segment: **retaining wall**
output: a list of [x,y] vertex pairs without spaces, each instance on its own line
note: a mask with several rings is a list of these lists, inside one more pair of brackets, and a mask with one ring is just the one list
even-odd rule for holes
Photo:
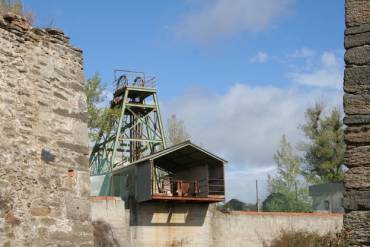
[[303,230],[321,233],[341,231],[342,225],[342,214],[308,213],[266,213],[246,212],[224,213],[217,210],[214,204],[201,204],[181,203],[173,204],[169,202],[163,203],[158,202],[137,204],[133,202],[127,203],[116,197],[92,197],[91,202],[93,223],[97,226],[102,241],[113,243],[117,246],[151,246],[155,247],[166,246],[197,246],[201,247],[212,246],[244,246],[262,246],[262,242],[270,240],[277,236],[283,230]]

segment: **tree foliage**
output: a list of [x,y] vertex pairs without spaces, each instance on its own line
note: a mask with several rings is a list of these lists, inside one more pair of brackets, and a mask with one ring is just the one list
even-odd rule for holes
[[187,140],[190,139],[190,136],[186,130],[184,123],[184,121],[177,118],[175,114],[172,114],[170,118],[167,121],[167,128],[166,132],[167,140],[168,144],[171,146],[178,144]]
[[344,125],[343,125],[341,113],[337,107],[330,110],[329,114],[324,114],[325,109],[323,104],[317,103],[312,107],[308,108],[306,111],[306,123],[301,127],[305,135],[308,139],[308,142],[302,143],[301,149],[304,153],[303,162],[303,174],[309,183],[314,184],[343,181],[344,175],[343,167],[345,146],[344,139]]
[[105,88],[101,81],[101,76],[97,73],[86,81],[85,86],[85,91],[87,98],[88,122],[88,128],[90,141],[94,142],[94,141],[98,140],[101,134],[110,132],[114,121],[120,116],[120,108],[111,108],[103,107],[102,105],[106,99],[104,94]]
[[88,126],[92,128],[97,128],[99,125],[102,109],[98,106],[104,101],[105,97],[104,98],[103,93],[105,89],[103,85],[102,84],[100,75],[97,72],[95,75],[87,80],[86,79],[85,87],[85,91],[87,98],[87,105],[89,118],[88,119]]
[[311,209],[307,186],[304,183],[300,177],[301,172],[300,165],[300,158],[294,153],[290,143],[283,134],[279,148],[274,156],[275,163],[277,164],[277,172],[276,176],[268,176],[268,190],[270,195],[263,203],[263,207],[264,211],[310,211]]
[[219,206],[218,208],[222,211],[257,211],[257,207],[256,204],[254,204],[246,203],[237,199],[232,199],[230,200],[224,204]]
[[283,212],[286,211],[290,211],[288,205],[289,201],[287,196],[285,194],[279,193],[272,193],[263,201],[262,206],[262,210],[265,211],[269,212],[274,211],[279,211]]
[[19,15],[23,17],[31,24],[33,23],[35,16],[35,15],[33,12],[25,11],[24,6],[21,0],[0,0],[0,14],[2,15],[9,12]]
[[104,113],[104,109],[98,106],[103,102],[105,98],[104,99],[103,93],[105,88],[102,84],[100,75],[97,72],[94,76],[86,80],[85,87],[85,91],[87,98],[88,123],[89,136],[91,140],[95,140],[97,137],[97,132],[102,123]]

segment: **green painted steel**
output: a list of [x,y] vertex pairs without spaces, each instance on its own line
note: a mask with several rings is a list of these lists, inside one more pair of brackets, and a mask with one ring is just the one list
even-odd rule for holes
[[114,117],[109,124],[109,130],[100,130],[98,139],[93,148],[90,157],[90,173],[92,176],[112,173],[112,171],[160,151],[166,148],[165,136],[161,117],[156,89],[152,78],[148,84],[145,79],[145,75],[142,73],[133,80],[130,80],[137,72],[121,71],[117,71],[121,74],[116,79],[116,89],[113,95],[113,99],[111,102],[111,109],[120,113]]

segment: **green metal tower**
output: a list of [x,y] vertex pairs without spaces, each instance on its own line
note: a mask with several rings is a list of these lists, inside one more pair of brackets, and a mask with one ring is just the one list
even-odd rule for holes
[[115,70],[114,75],[116,88],[113,97],[110,108],[113,113],[109,119],[108,128],[99,132],[99,137],[92,150],[90,157],[90,173],[92,176],[97,175],[109,174],[116,169],[130,164],[146,156],[157,152],[166,148],[166,144],[164,132],[156,90],[155,78],[151,78],[147,80],[144,73],[124,70]]

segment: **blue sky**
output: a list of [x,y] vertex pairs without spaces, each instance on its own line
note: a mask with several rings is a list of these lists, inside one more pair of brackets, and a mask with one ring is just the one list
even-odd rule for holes
[[229,198],[235,197],[252,202],[255,196],[253,189],[254,179],[266,180],[266,175],[274,171],[274,164],[272,158],[282,134],[286,134],[294,146],[304,138],[297,127],[304,119],[304,109],[319,99],[331,106],[341,106],[343,65],[344,0],[327,0],[323,1],[301,0],[196,0],[173,1],[168,0],[148,1],[94,1],[50,0],[46,1],[24,0],[26,7],[37,13],[37,25],[44,27],[53,26],[63,29],[73,44],[84,50],[85,72],[86,79],[99,71],[104,82],[111,86],[114,68],[122,68],[143,71],[158,78],[158,88],[165,119],[170,113],[175,113],[184,120],[194,141],[225,157],[230,163],[227,169],[227,190]]

